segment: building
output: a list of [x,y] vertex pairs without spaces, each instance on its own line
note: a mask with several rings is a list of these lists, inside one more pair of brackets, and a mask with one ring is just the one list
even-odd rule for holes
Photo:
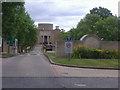
[[53,24],[45,23],[41,23],[39,24],[38,25],[39,34],[38,37],[38,43],[41,44],[51,44],[55,45],[56,41],[60,39],[60,31],[59,26],[55,26],[57,27],[53,30]]

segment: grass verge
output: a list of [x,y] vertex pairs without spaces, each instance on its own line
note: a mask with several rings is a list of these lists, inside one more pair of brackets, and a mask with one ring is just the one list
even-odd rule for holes
[[48,56],[54,56],[55,58],[55,53],[47,53]]
[[84,66],[88,66],[99,67],[105,67],[118,68],[118,59],[79,59],[71,58],[70,60],[67,58],[59,58],[55,57],[55,54],[56,53],[47,53],[47,55],[51,57],[52,56],[54,56],[54,58],[51,59],[56,63],[70,65]]
[[17,55],[19,54],[7,54],[9,53],[0,55],[0,57],[8,57]]
[[118,60],[116,59],[73,59],[69,60],[66,58],[52,58],[53,61],[57,63],[71,65],[84,66],[89,66],[102,67],[109,67],[118,68]]

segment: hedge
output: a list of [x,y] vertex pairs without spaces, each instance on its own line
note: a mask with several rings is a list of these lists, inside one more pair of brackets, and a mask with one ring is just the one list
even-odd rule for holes
[[112,50],[106,49],[103,50],[99,49],[91,49],[85,46],[81,45],[78,45],[74,47],[73,52],[71,55],[71,57],[76,58],[88,58],[101,59],[118,59],[118,53],[120,53],[116,50]]

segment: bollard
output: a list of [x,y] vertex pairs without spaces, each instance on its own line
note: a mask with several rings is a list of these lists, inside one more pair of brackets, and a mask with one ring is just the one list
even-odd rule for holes
[[44,49],[43,52],[46,53],[46,49]]

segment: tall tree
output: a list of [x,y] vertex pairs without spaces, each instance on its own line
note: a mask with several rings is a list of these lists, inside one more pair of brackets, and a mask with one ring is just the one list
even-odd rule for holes
[[100,15],[103,19],[109,17],[109,16],[113,16],[111,12],[111,11],[106,8],[98,7],[100,8],[95,7],[97,8],[92,8],[94,9],[90,10],[90,14],[96,14]]
[[119,41],[120,39],[118,37],[119,30],[118,29],[118,18],[116,17],[109,17],[103,20],[100,20],[100,21],[96,23],[95,28],[97,31],[96,35],[97,34],[100,38],[103,38],[103,40],[108,41]]
[[3,2],[2,5],[2,14],[3,12],[2,19],[2,34],[3,32],[2,37],[5,39],[11,39],[15,38],[17,31],[16,25],[18,13],[19,13],[19,10],[22,6],[23,8],[24,3],[22,2]]
[[2,37],[2,3],[0,1],[0,37]]
[[29,15],[26,11],[24,6],[24,2],[5,2],[1,5],[3,5],[2,12],[3,10],[3,21],[2,26],[3,26],[2,30],[3,28],[3,33],[2,37],[6,40],[12,40],[16,38],[18,39],[18,45],[24,47],[28,47],[28,46],[32,47],[37,41],[37,30],[32,19],[31,19]]
[[70,36],[71,36],[73,40],[79,40],[83,35],[88,34],[95,34],[97,35],[102,39],[106,41],[120,41],[120,39],[118,35],[120,32],[119,28],[120,24],[120,20],[119,18],[114,16],[110,16],[104,19],[101,19],[103,18],[99,16],[101,15],[95,14],[88,14],[84,17],[86,18],[81,19],[81,21],[77,24],[77,28],[73,28],[69,31],[68,31]]
[[77,24],[77,28],[73,28],[69,31],[69,35],[71,36],[73,40],[79,40],[83,35],[88,34],[96,34],[97,31],[94,29],[94,27],[96,23],[97,22],[102,19],[101,18],[99,15],[95,14],[87,14],[84,19],[83,19]]
[[81,28],[80,30],[82,30],[83,31],[84,29],[84,33],[85,32],[89,34],[94,33],[96,32],[94,28],[94,27],[96,23],[97,22],[102,19],[101,18],[99,15],[95,14],[87,14],[84,19],[79,22],[77,26],[78,29]]
[[72,28],[72,30],[71,28],[69,32],[68,30],[69,35],[71,36],[72,40],[77,40],[79,36],[78,37],[79,30],[75,28]]
[[66,37],[69,36],[68,32],[65,32],[65,30],[63,28],[60,32],[60,39],[62,40],[66,40]]

